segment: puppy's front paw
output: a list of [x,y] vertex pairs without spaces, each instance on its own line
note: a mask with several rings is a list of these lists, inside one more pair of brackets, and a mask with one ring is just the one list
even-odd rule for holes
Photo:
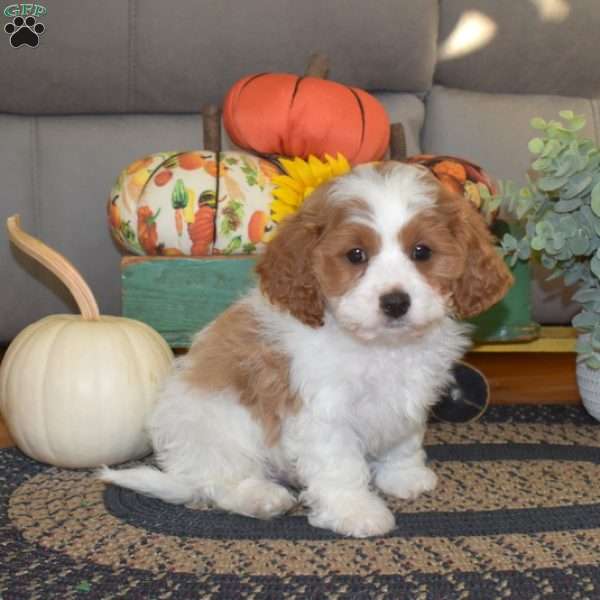
[[377,473],[375,480],[376,485],[385,493],[401,499],[411,500],[415,499],[423,493],[434,490],[437,484],[437,475],[430,469],[424,466],[403,468],[399,467],[395,469],[388,467],[383,469]]
[[313,526],[332,530],[337,533],[347,536],[361,538],[387,534],[395,527],[395,520],[392,513],[381,499],[373,493],[363,493],[341,494],[334,500],[330,499],[318,502],[309,515],[309,523]]

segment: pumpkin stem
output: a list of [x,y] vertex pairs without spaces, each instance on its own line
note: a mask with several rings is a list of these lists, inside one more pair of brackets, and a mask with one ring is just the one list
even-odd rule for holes
[[21,251],[30,256],[49,270],[65,285],[74,298],[84,320],[96,321],[100,319],[99,309],[95,297],[80,273],[69,260],[39,240],[23,231],[20,226],[20,215],[16,214],[7,219],[7,227],[10,239]]
[[216,105],[208,104],[202,108],[203,130],[203,147],[213,152],[218,153],[220,150],[221,143],[220,116],[220,109]]
[[308,65],[305,72],[305,76],[316,77],[316,78],[327,79],[329,74],[329,61],[326,55],[318,52],[311,55]]
[[390,129],[390,159],[398,161],[404,161],[407,157],[407,152],[405,131],[401,122],[391,124]]

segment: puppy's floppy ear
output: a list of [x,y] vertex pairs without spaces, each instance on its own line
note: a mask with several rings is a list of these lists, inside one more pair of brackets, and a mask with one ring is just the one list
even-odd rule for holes
[[501,256],[496,249],[494,239],[483,219],[472,204],[461,197],[457,196],[445,201],[453,202],[457,208],[453,222],[453,228],[457,243],[461,248],[465,261],[464,273],[453,283],[452,298],[457,314],[460,318],[468,318],[476,316],[494,305],[502,299],[513,284],[513,277]]
[[323,324],[325,301],[313,268],[313,255],[314,249],[324,229],[325,218],[322,212],[326,190],[319,187],[304,203],[300,210],[280,223],[273,239],[267,244],[266,251],[259,260],[256,269],[259,276],[261,290],[273,304],[287,310],[295,317],[309,326],[318,327]]

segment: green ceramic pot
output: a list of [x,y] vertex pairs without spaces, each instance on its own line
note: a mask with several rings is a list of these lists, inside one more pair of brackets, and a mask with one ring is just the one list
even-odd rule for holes
[[469,320],[476,327],[472,338],[477,342],[494,342],[529,341],[539,337],[540,325],[533,321],[532,317],[531,294],[531,274],[530,263],[523,261],[519,261],[511,269],[515,282],[509,292],[499,303],[479,316]]
[[[476,326],[472,338],[477,342],[507,342],[530,341],[539,337],[540,325],[535,322],[532,317],[531,286],[531,269],[529,261],[519,261],[512,267],[507,263],[514,277],[514,284],[507,294],[500,302],[484,313],[468,321]],[[493,225],[492,230],[497,239],[502,239],[504,234],[511,231],[514,227],[499,218]]]

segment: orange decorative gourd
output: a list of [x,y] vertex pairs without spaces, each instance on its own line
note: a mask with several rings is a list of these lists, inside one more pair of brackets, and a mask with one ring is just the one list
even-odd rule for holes
[[265,73],[245,77],[235,83],[226,96],[223,109],[224,125],[232,141],[239,147],[262,154],[273,154],[306,158],[311,154],[322,157],[327,153],[333,156],[341,153],[353,164],[379,160],[384,156],[389,143],[390,123],[384,107],[378,100],[363,90],[312,76],[303,77],[282,73]]
[[452,156],[422,154],[409,157],[405,160],[412,164],[418,164],[428,168],[444,187],[451,191],[463,196],[475,206],[483,215],[488,225],[492,224],[497,216],[498,210],[486,212],[482,194],[488,197],[494,196],[497,192],[496,186],[489,174],[481,167],[463,158]]

